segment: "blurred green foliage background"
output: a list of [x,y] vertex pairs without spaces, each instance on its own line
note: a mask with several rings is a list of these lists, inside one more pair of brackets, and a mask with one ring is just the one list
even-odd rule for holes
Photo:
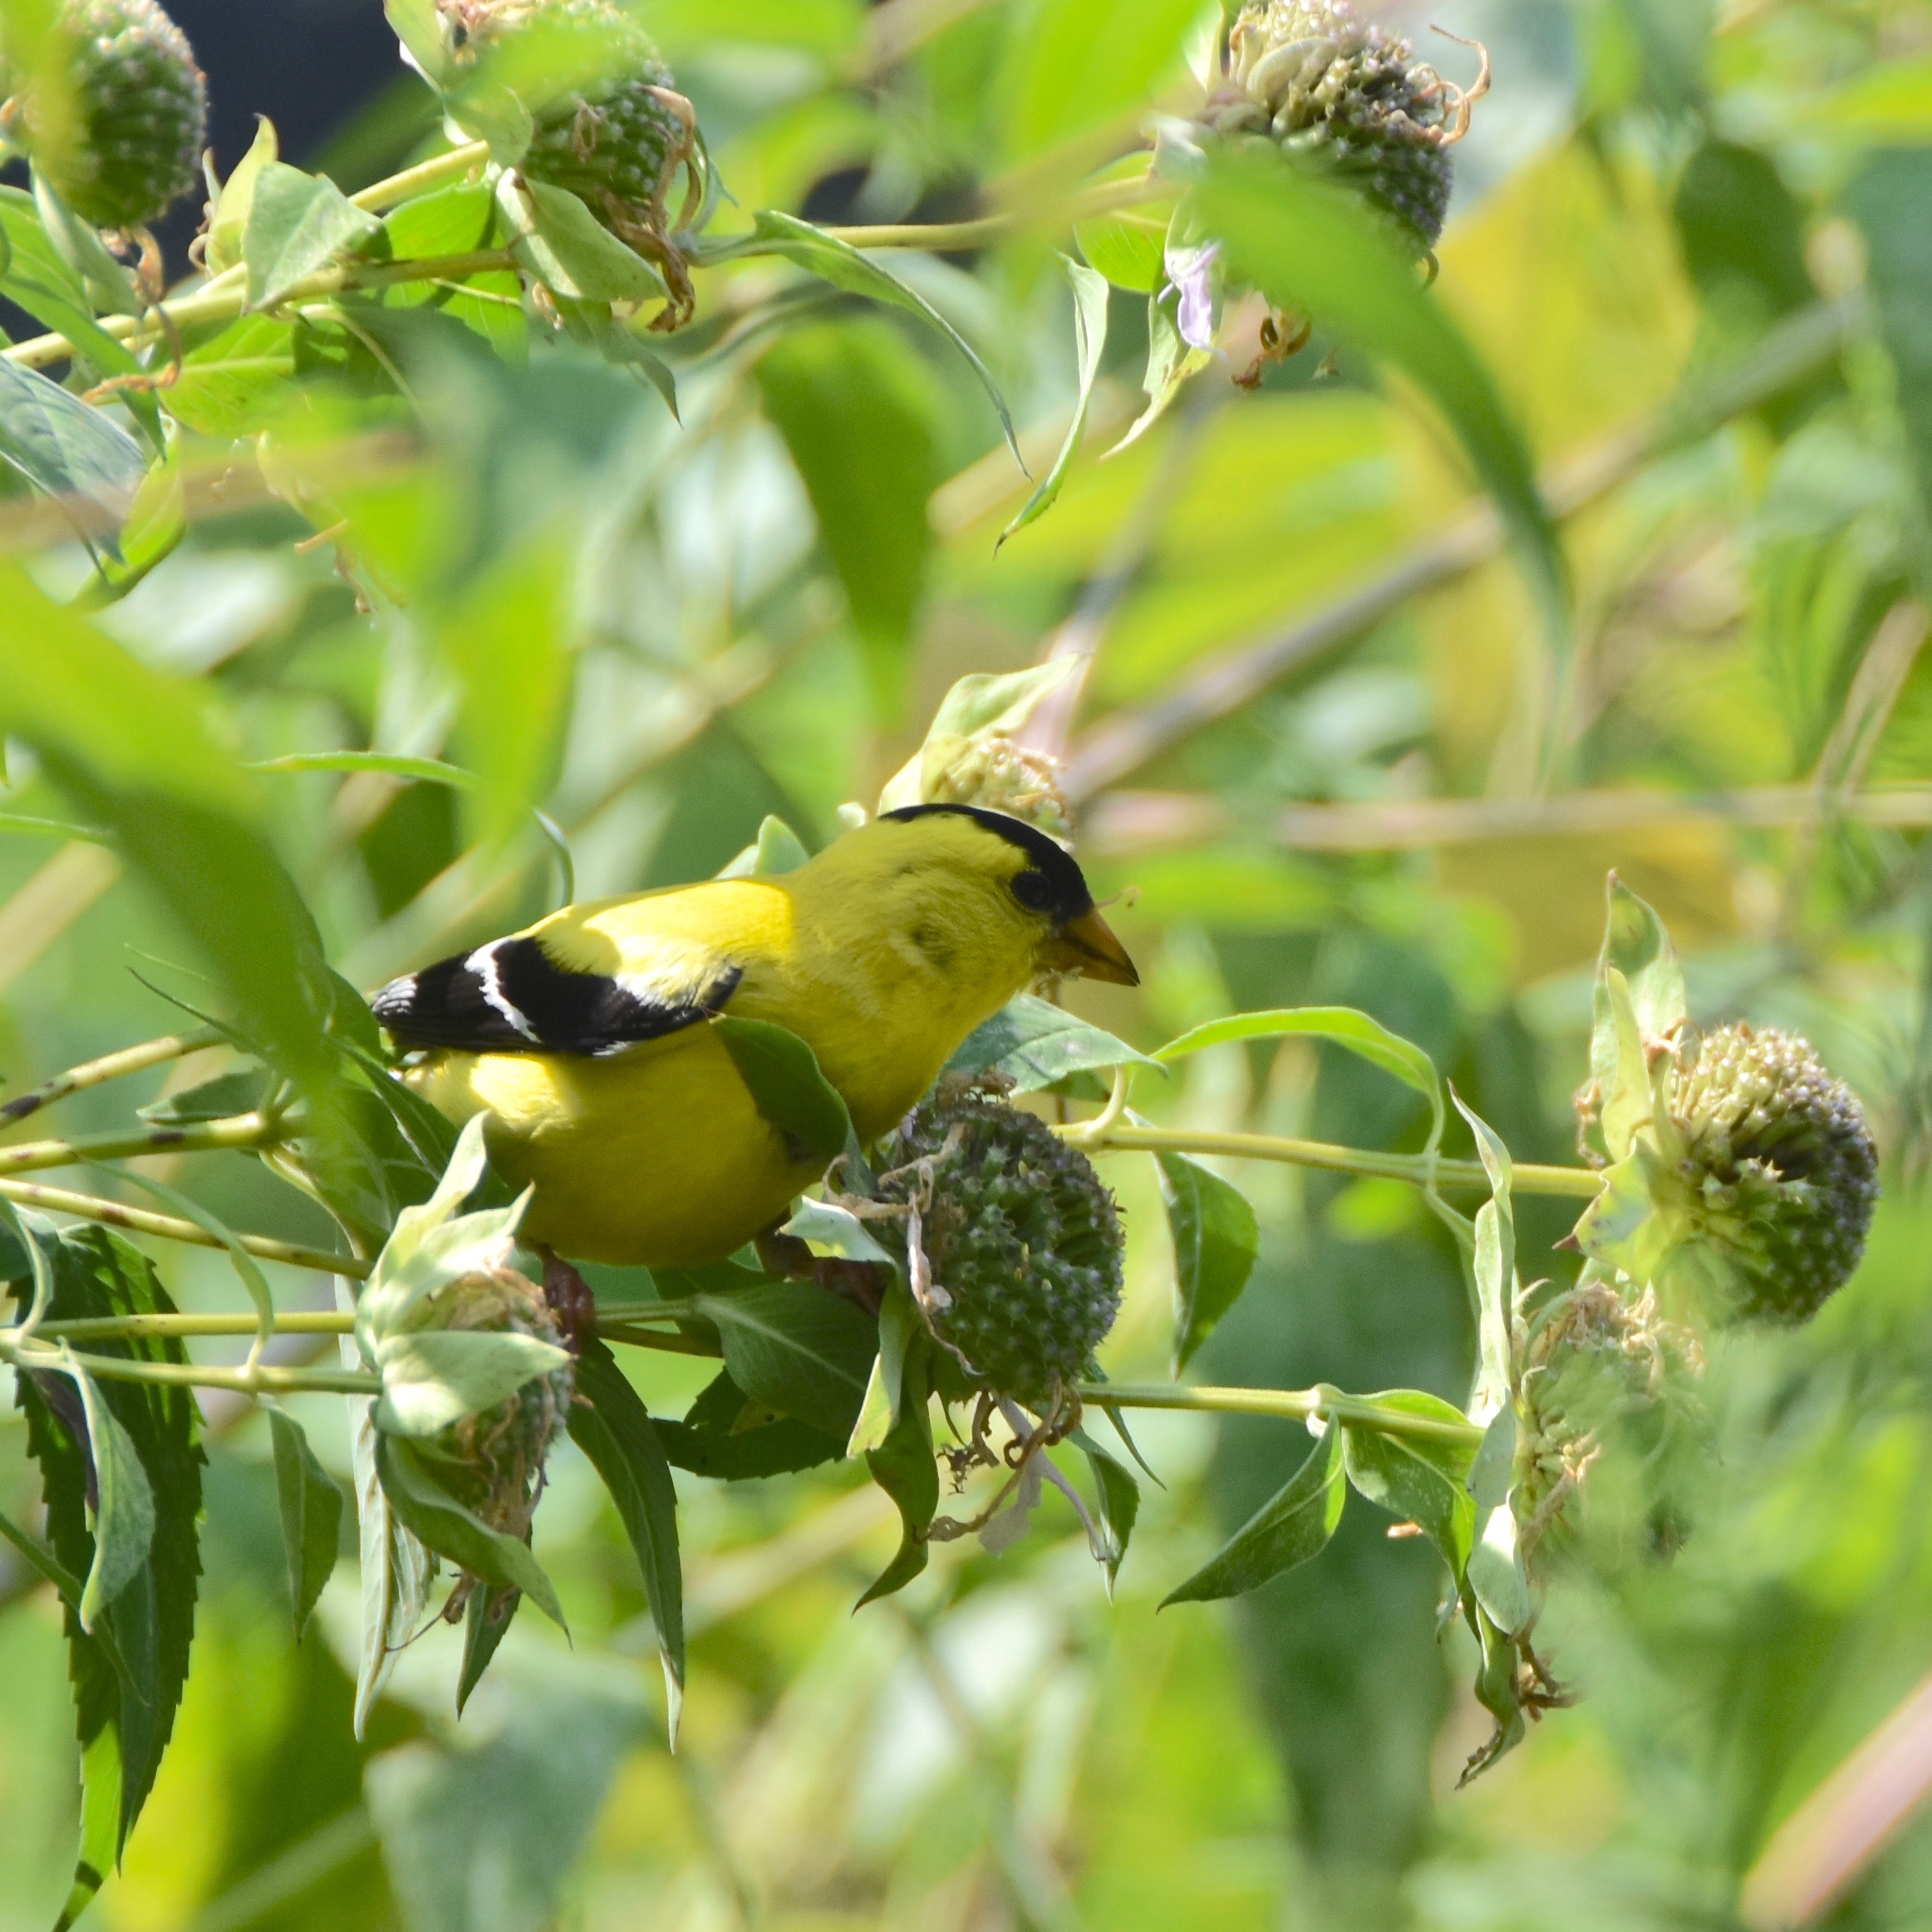
[[[1746,1884],[1776,1833],[1932,1668],[1932,9],[1923,0],[1454,0],[1388,22],[1486,43],[1496,68],[1457,185],[1435,297],[1462,323],[1541,464],[1574,583],[1566,673],[1434,405],[1316,316],[1312,345],[1249,393],[1206,371],[1131,448],[1102,461],[1139,407],[1143,307],[1120,291],[1087,439],[1054,513],[993,553],[1028,489],[981,389],[931,333],[767,261],[705,274],[678,375],[679,419],[651,387],[587,353],[451,354],[399,304],[380,347],[401,372],[427,454],[398,460],[370,352],[343,351],[275,431],[292,496],[323,486],[352,504],[361,548],[297,543],[327,521],[211,459],[186,541],[100,627],[170,676],[199,680],[225,748],[243,759],[370,746],[467,764],[479,792],[312,772],[263,779],[271,836],[315,911],[330,959],[359,986],[509,928],[556,902],[538,804],[569,838],[582,897],[709,875],[779,813],[814,844],[916,745],[957,676],[1019,667],[1058,644],[1094,653],[1079,715],[1054,729],[1081,810],[1080,853],[1147,982],[1072,1003],[1148,1044],[1231,1008],[1334,1001],[1419,1041],[1523,1158],[1565,1159],[1612,864],[1659,907],[1689,957],[1694,1008],[1807,1033],[1870,1107],[1888,1158],[1888,1197],[1856,1283],[1801,1334],[1729,1340],[1710,1366],[1721,1452],[1695,1535],[1668,1567],[1580,1572],[1551,1595],[1542,1647],[1581,1697],[1472,1789],[1452,1789],[1486,1722],[1458,1629],[1438,1636],[1434,1558],[1358,1508],[1322,1561],[1227,1608],[1156,1616],[1160,1592],[1238,1524],[1301,1453],[1287,1425],[1153,1417],[1137,1430],[1164,1487],[1108,1602],[1070,1512],[1050,1493],[1032,1535],[997,1559],[956,1544],[855,1620],[849,1605],[896,1536],[889,1506],[844,1467],[725,1488],[681,1482],[691,1679],[674,1757],[638,1578],[601,1489],[567,1445],[536,1522],[578,1639],[522,1619],[460,1728],[448,1707],[457,1637],[435,1629],[406,1657],[368,1738],[349,1727],[356,1605],[346,1559],[309,1639],[292,1649],[264,1423],[208,1404],[209,1571],[180,1724],[124,1870],[94,1909],[115,1931],[1431,1928],[1431,1932],[1792,1924],[1807,1909],[1846,1929],[1932,1925],[1932,1826],[1908,1826],[1808,1909],[1806,1875],[1832,1867],[1816,1832]],[[664,0],[651,11],[743,210],[895,223],[1023,209],[1131,139],[1150,104],[1179,101],[1195,0]],[[1397,1183],[1237,1174],[1261,1211],[1263,1266],[1200,1364],[1209,1380],[1396,1386],[1461,1398],[1471,1341],[1454,1255]],[[0,827],[0,1065],[14,1089],[172,1024],[143,976],[194,996],[179,927],[101,848]],[[0,1554],[0,1930],[42,1932],[65,1895],[77,1812],[57,1606]],[[1009,400],[1036,476],[1074,405],[1063,234],[895,263],[981,353]],[[1419,1102],[1305,1041],[1200,1054],[1161,1118],[1420,1145]],[[1172,1275],[1153,1183],[1131,1157],[1109,1170],[1136,1235],[1110,1374],[1167,1373]],[[319,1212],[236,1155],[153,1168],[235,1225],[320,1241]],[[328,150],[347,189],[434,138],[412,81]],[[0,539],[58,597],[86,574],[10,494]],[[160,1265],[185,1306],[232,1305],[219,1256],[170,1251]],[[184,378],[207,450],[262,396]],[[8,814],[68,816],[67,797],[17,747]],[[31,1512],[34,1482],[10,1410],[0,1419],[0,1506]],[[705,1365],[651,1356],[635,1370],[654,1410],[691,1396]],[[1526,1203],[1525,1274],[1554,1270],[1561,1204]],[[338,1401],[298,1412],[327,1461],[347,1468]],[[66,1124],[106,1128],[125,1091],[79,1096]]]

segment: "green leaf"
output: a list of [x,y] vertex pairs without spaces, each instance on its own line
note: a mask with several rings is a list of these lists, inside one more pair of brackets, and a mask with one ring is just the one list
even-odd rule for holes
[[376,1412],[378,1428],[415,1438],[432,1436],[464,1416],[494,1408],[535,1378],[554,1373],[569,1363],[568,1351],[538,1337],[511,1332],[428,1329],[386,1335],[375,1347],[375,1365],[383,1379],[383,1393]]
[[464,1609],[465,1641],[455,1701],[459,1718],[464,1714],[469,1699],[507,1633],[522,1600],[521,1592],[513,1589],[473,1588]]
[[774,814],[768,814],[761,820],[756,841],[740,852],[715,877],[722,878],[772,876],[794,871],[809,862],[811,854],[789,826]]
[[699,1295],[695,1310],[717,1326],[723,1345],[725,1364],[735,1385],[753,1399],[843,1443],[849,1440],[863,1403],[878,1335],[872,1320],[851,1301],[819,1288],[779,1281],[725,1295]]
[[[361,1639],[352,1725],[357,1740],[365,1738],[371,1714],[400,1654],[417,1635],[437,1566],[435,1557],[392,1507],[377,1460],[381,1438],[374,1422],[375,1401],[353,1395],[349,1397],[361,1591]],[[356,1363],[353,1338],[344,1338],[342,1352],[347,1364]]]
[[146,460],[139,445],[110,418],[37,372],[0,357],[0,458],[51,497],[94,504],[118,527],[130,514],[145,474]]
[[856,1456],[882,1447],[902,1418],[906,1363],[925,1332],[923,1320],[902,1275],[896,1275],[882,1298],[878,1330],[878,1346],[858,1418],[853,1425],[845,1453]]
[[[177,548],[187,533],[188,518],[180,439],[161,432],[165,448],[145,474],[128,509],[116,544],[116,555],[104,552],[96,558],[96,576],[76,598],[79,607],[95,610],[124,597]],[[130,408],[140,391],[129,394]]]
[[1328,1039],[1401,1081],[1427,1100],[1433,1115],[1428,1148],[1438,1147],[1446,1123],[1443,1084],[1431,1059],[1419,1046],[1387,1029],[1367,1014],[1349,1007],[1326,1006],[1258,1011],[1227,1016],[1196,1027],[1156,1050],[1153,1059],[1164,1064],[1201,1050],[1231,1041],[1298,1035]]
[[863,1261],[892,1264],[897,1258],[873,1236],[863,1222],[848,1210],[825,1202],[806,1198],[800,1200],[780,1231],[805,1241],[818,1253]]
[[269,1088],[270,1078],[259,1066],[229,1071],[135,1109],[140,1118],[153,1125],[180,1125],[228,1118],[253,1110],[261,1104]]
[[445,1491],[410,1443],[379,1432],[375,1453],[381,1485],[400,1518],[425,1546],[488,1583],[522,1590],[561,1628],[568,1628],[553,1586],[525,1542],[490,1527]]
[[1016,462],[1021,460],[1010,415],[1000,391],[983,362],[960,332],[923,297],[895,277],[877,259],[794,216],[771,209],[757,213],[752,235],[729,244],[708,258],[720,259],[740,254],[777,254],[835,286],[915,314],[941,333],[968,362],[992,403]]
[[1434,400],[1461,441],[1477,477],[1493,500],[1514,544],[1553,640],[1567,637],[1566,571],[1551,520],[1542,501],[1527,449],[1505,408],[1491,376],[1441,303],[1418,284],[1413,263],[1358,196],[1272,152],[1256,153],[1246,145],[1217,152],[1195,192],[1202,227],[1223,242],[1230,277],[1259,287],[1279,308],[1300,308],[1404,371]]
[[[92,1585],[99,1603],[90,1635],[74,1603],[64,1619],[83,1762],[83,1849],[68,1915],[79,1912],[112,1865],[146,1799],[171,1730],[187,1674],[197,1592],[202,1463],[197,1408],[185,1387],[91,1378],[84,1392],[68,1373],[18,1377],[16,1399],[27,1417],[27,1449],[41,1471],[49,1549],[63,1570]],[[100,1227],[36,1239],[49,1269],[48,1319],[67,1320],[174,1312],[150,1261],[128,1242]],[[90,1353],[150,1362],[185,1362],[179,1341],[133,1337],[90,1342]],[[115,1582],[139,1533],[129,1537],[128,1512],[145,1489],[150,1513],[145,1560]],[[111,1524],[104,1554],[90,1525],[90,1496],[106,1463],[95,1516]],[[90,1454],[96,1442],[109,1444],[101,1456]]]
[[652,1425],[670,1463],[708,1479],[728,1482],[754,1480],[814,1468],[842,1458],[847,1444],[790,1418],[736,1431],[696,1427],[687,1422],[652,1418]]
[[991,1069],[1014,1080],[1019,1091],[1034,1091],[1051,1086],[1077,1072],[1122,1066],[1155,1066],[1160,1063],[1089,1023],[1034,995],[1022,994],[975,1030],[947,1062],[946,1072],[971,1074]]
[[1166,1596],[1160,1607],[1182,1602],[1210,1600],[1246,1593],[1320,1552],[1340,1522],[1346,1496],[1342,1430],[1331,1420],[1305,1461],[1281,1491],[1259,1510],[1208,1563]]
[[537,280],[562,296],[593,302],[634,302],[668,297],[668,288],[656,269],[600,224],[585,204],[568,190],[528,179],[514,171],[499,179],[497,199],[512,238],[509,248],[521,266]]
[[760,1112],[784,1138],[799,1163],[828,1163],[845,1148],[851,1124],[844,1101],[823,1075],[810,1046],[796,1035],[773,1023],[725,1015],[711,1021]]
[[1682,969],[1665,928],[1653,907],[1622,884],[1613,871],[1606,882],[1607,916],[1594,995],[1591,1072],[1607,1104],[1620,1084],[1620,1049],[1609,982],[1611,972],[1620,973],[1629,990],[1631,1013],[1641,1043],[1666,1040],[1689,1017],[1688,1000]]
[[1517,1540],[1517,1526],[1512,1509],[1505,1502],[1478,1518],[1474,1542],[1466,1566],[1469,1585],[1482,1608],[1505,1635],[1515,1635],[1527,1630],[1533,1608]]
[[95,310],[139,317],[146,307],[130,271],[106,248],[97,229],[79,217],[37,168],[32,173],[32,196],[47,238],[81,281]]
[[337,1562],[344,1498],[339,1487],[316,1458],[299,1423],[278,1407],[268,1410],[279,1507],[294,1629],[298,1642]]
[[211,278],[244,261],[244,236],[248,227],[257,184],[265,166],[279,160],[276,130],[267,116],[258,115],[255,135],[248,150],[228,177],[216,197],[208,230],[204,260]]
[[899,1590],[924,1571],[929,1558],[927,1533],[938,1506],[940,1488],[929,1412],[930,1341],[922,1332],[903,1359],[898,1418],[882,1443],[867,1453],[867,1465],[874,1482],[892,1498],[902,1519],[902,1542],[888,1566],[861,1596],[855,1609]]
[[1163,1153],[1158,1159],[1175,1260],[1177,1306],[1174,1349],[1174,1372],[1177,1376],[1244,1290],[1258,1257],[1260,1235],[1253,1207],[1233,1184],[1187,1156]]
[[922,746],[882,789],[877,808],[879,814],[933,800],[939,781],[967,749],[991,737],[1015,737],[1045,700],[1080,670],[1086,660],[1071,652],[1010,674],[970,674],[954,681],[933,717]]
[[[1467,1487],[1473,1452],[1458,1442],[1389,1433],[1365,1424],[1344,1423],[1345,1468],[1354,1487],[1369,1501],[1420,1527],[1444,1557],[1459,1585],[1464,1575],[1474,1537],[1476,1507]],[[1417,1390],[1393,1390],[1370,1398],[1379,1406],[1448,1423],[1464,1423],[1467,1418],[1443,1399]]]
[[92,321],[91,309],[84,284],[47,233],[32,194],[13,185],[0,185],[0,236],[3,236],[7,258],[0,288],[17,301],[17,288],[36,288]]
[[1148,355],[1143,385],[1148,403],[1109,455],[1116,455],[1134,443],[1162,417],[1187,380],[1213,361],[1211,351],[1187,343],[1180,335],[1172,302],[1159,293],[1149,298],[1147,313]]
[[1110,1595],[1129,1543],[1140,1506],[1139,1482],[1125,1466],[1092,1439],[1084,1429],[1075,1429],[1070,1437],[1086,1457],[1096,1484],[1099,1504],[1099,1519],[1108,1540],[1109,1550],[1104,1566]]
[[146,1565],[155,1531],[155,1502],[140,1456],[125,1426],[103,1401],[91,1377],[76,1365],[65,1369],[81,1393],[96,1492],[91,1525],[96,1546],[79,1608],[80,1622],[91,1633],[103,1612]]
[[1062,258],[1073,287],[1078,388],[1076,406],[1064,440],[1051,468],[997,539],[995,551],[1015,533],[1041,517],[1056,499],[1084,437],[1094,384],[1104,351],[1108,325],[1109,283],[1104,273]]
[[1492,1190],[1492,1199],[1479,1209],[1475,1218],[1472,1266],[1477,1295],[1478,1365],[1470,1412],[1478,1421],[1487,1421],[1512,1395],[1519,1380],[1513,1335],[1515,1299],[1515,1226],[1511,1192],[1513,1167],[1508,1151],[1493,1131],[1458,1097],[1455,1104],[1471,1127]]
[[782,434],[812,504],[826,552],[837,571],[862,642],[876,699],[887,715],[897,715],[902,701],[909,642],[933,540],[926,505],[943,474],[934,432],[941,404],[936,381],[924,361],[890,324],[869,314],[846,322],[795,327],[779,339],[757,363],[757,377],[766,413]]
[[1185,0],[1143,0],[1127,9],[1113,0],[1040,0],[1013,16],[1005,59],[997,73],[995,97],[1006,130],[1008,159],[1041,154],[1087,135],[1090,140],[1113,132],[1110,123],[1143,117],[1149,100],[1183,79],[1187,37],[1201,20],[1201,9]]
[[353,204],[327,177],[307,174],[278,160],[263,159],[258,167],[243,234],[242,253],[247,266],[248,302],[250,309],[264,309],[283,298],[293,288],[379,231],[377,218]]
[[[1172,195],[1156,204],[1137,205],[1091,218],[1074,224],[1074,237],[1087,262],[1115,287],[1151,297],[1166,283],[1165,243],[1172,208]],[[1143,151],[1122,157],[1089,177],[1089,186],[1099,186],[1118,181],[1147,179],[1150,157]]]
[[637,1555],[657,1639],[666,1683],[670,1740],[676,1746],[685,1675],[685,1636],[675,1488],[661,1438],[639,1397],[603,1342],[586,1337],[578,1368],[577,1390],[583,1400],[570,1411],[569,1432],[606,1482]]

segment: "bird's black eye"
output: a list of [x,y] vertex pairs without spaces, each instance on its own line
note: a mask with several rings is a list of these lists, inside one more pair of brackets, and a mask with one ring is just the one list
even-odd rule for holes
[[1027,909],[1038,912],[1048,912],[1052,902],[1053,893],[1051,886],[1043,872],[1033,869],[1021,871],[1013,880],[1010,887],[1015,897]]

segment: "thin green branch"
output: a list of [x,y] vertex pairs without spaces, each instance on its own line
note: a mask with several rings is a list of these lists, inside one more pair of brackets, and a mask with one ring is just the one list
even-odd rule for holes
[[1296,1391],[1208,1386],[1082,1383],[1076,1390],[1083,1402],[1096,1405],[1256,1415],[1305,1422],[1311,1418],[1337,1419],[1394,1436],[1453,1443],[1472,1449],[1482,1441],[1485,1431],[1472,1423],[1458,1423],[1384,1406],[1371,1398],[1349,1395],[1325,1386]]
[[[254,1315],[170,1312],[155,1312],[44,1321],[37,1335],[72,1340],[201,1338],[253,1335],[258,1325]],[[278,1313],[276,1328],[278,1334],[335,1335],[353,1332],[354,1315],[350,1311],[323,1310]]]
[[1056,220],[1069,223],[1089,219],[1099,214],[1142,204],[1173,192],[1171,184],[1149,175],[1137,179],[1104,184],[1075,196],[1059,211],[1021,204],[990,215],[954,223],[832,226],[822,231],[833,239],[862,249],[903,249],[940,253],[967,251],[982,248],[1025,229],[1038,229]]
[[93,1161],[111,1161],[158,1153],[257,1149],[273,1145],[282,1137],[284,1123],[281,1117],[253,1112],[212,1122],[149,1128],[135,1133],[114,1133],[24,1143],[0,1148],[0,1177]]
[[[472,274],[514,268],[516,262],[508,250],[494,248],[450,256],[399,262],[351,262],[322,269],[291,285],[265,312],[272,312],[357,289],[378,288],[418,281],[465,280]],[[184,327],[234,319],[249,307],[245,283],[223,277],[202,288],[165,303],[120,334],[130,348],[144,347]],[[65,335],[50,333],[17,344],[3,351],[5,358],[23,366],[40,367],[63,361],[75,351]]]
[[[1086,1152],[1136,1151],[1204,1154],[1275,1161],[1325,1170],[1446,1187],[1489,1188],[1488,1177],[1477,1162],[1359,1149],[1336,1144],[1275,1135],[1113,1124],[1094,1132],[1094,1123],[1079,1123],[1054,1130]],[[1592,1169],[1520,1163],[1512,1170],[1515,1192],[1594,1198],[1602,1187],[1602,1176]]]
[[480,140],[463,145],[371,184],[347,198],[356,205],[371,212],[381,212],[428,189],[439,187],[459,179],[489,162],[489,142]]
[[5,1331],[0,1331],[0,1359],[23,1370],[50,1370],[76,1364],[97,1379],[231,1390],[246,1394],[321,1392],[375,1396],[381,1393],[381,1379],[371,1373],[255,1366],[252,1368],[224,1369],[192,1363],[158,1362],[121,1357],[86,1354],[12,1343]]
[[224,1037],[217,1029],[209,1026],[154,1039],[73,1067],[0,1105],[0,1128],[15,1123],[43,1108],[78,1092],[176,1059],[202,1049],[220,1044]]

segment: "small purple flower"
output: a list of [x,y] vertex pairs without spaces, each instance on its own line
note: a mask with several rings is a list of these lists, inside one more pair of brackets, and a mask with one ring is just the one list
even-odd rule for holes
[[1182,247],[1169,243],[1165,250],[1164,264],[1168,280],[1180,293],[1176,325],[1182,339],[1192,347],[1207,351],[1213,347],[1215,325],[1214,268],[1220,252],[1219,242]]

